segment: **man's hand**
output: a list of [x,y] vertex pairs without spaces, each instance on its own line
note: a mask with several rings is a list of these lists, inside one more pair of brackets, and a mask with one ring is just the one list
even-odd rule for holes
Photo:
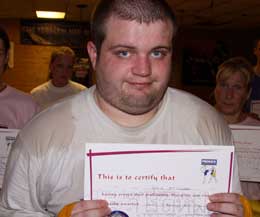
[[211,217],[232,217],[230,216],[243,217],[244,215],[244,210],[243,205],[240,199],[240,195],[235,193],[218,193],[216,194],[210,195],[209,198],[210,201],[207,206],[208,210],[213,212],[215,213],[211,214]]
[[108,206],[108,205],[107,201],[101,200],[89,200],[85,201],[81,201],[75,204],[71,214],[71,217],[104,217],[109,216],[110,212],[111,214],[111,210]]

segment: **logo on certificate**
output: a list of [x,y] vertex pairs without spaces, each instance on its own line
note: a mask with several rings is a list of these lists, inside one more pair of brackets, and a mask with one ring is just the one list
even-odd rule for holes
[[209,184],[215,182],[213,183],[217,183],[217,174],[216,170],[217,164],[217,159],[201,159],[201,171],[203,175],[202,183],[204,184],[208,183]]

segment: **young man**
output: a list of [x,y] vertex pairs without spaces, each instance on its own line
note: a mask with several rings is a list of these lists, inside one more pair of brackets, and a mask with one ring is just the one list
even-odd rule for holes
[[39,111],[39,107],[29,94],[26,94],[6,84],[3,80],[3,74],[8,67],[8,63],[10,44],[9,38],[7,34],[4,29],[0,27],[0,128],[19,129],[23,128],[24,125]]
[[68,47],[60,47],[52,52],[51,58],[49,66],[50,74],[50,80],[34,88],[31,92],[34,98],[41,107],[42,109],[46,108],[61,99],[68,96],[78,93],[86,88],[85,86],[78,83],[70,80],[72,76],[73,71],[73,67],[75,60],[75,54],[73,50]]
[[[174,16],[170,8],[163,0],[134,0],[130,1],[118,0],[101,0],[95,12],[92,22],[92,39],[87,46],[92,65],[96,72],[97,84],[73,98],[53,106],[35,118],[33,122],[22,131],[11,153],[4,184],[0,212],[4,216],[54,216],[67,204],[77,201],[73,206],[69,206],[60,216],[67,212],[67,216],[82,216],[95,217],[109,216],[111,211],[107,202],[102,200],[80,201],[83,197],[84,167],[84,146],[85,142],[120,143],[149,143],[213,145],[228,145],[232,144],[230,131],[224,121],[214,108],[190,94],[167,87],[170,76],[173,47],[172,42],[177,29]],[[243,207],[238,193],[221,193],[210,196],[209,210],[219,212],[218,216],[243,216]],[[233,185],[234,192],[241,191],[236,167]]]

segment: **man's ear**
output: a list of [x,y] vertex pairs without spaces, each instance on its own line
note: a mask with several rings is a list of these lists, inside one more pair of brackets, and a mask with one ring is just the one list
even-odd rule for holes
[[95,44],[91,41],[90,40],[87,44],[87,49],[90,59],[93,69],[95,70],[96,66],[97,58],[97,50]]

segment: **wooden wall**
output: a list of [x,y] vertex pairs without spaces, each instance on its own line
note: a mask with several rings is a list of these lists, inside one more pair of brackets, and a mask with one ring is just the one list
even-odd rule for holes
[[14,68],[7,70],[4,75],[4,80],[9,84],[23,91],[28,92],[33,88],[47,81],[48,75],[48,68],[49,60],[51,53],[56,47],[52,46],[30,45],[22,45],[20,42],[20,29],[19,20],[0,20],[0,25],[5,28],[9,36],[10,40],[14,42]]

